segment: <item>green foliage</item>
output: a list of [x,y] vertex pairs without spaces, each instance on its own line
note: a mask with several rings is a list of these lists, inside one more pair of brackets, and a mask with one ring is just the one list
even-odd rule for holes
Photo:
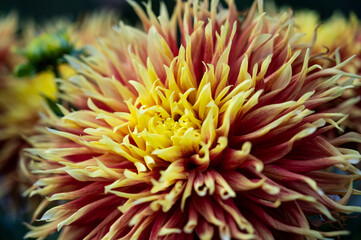
[[15,76],[20,77],[30,76],[35,74],[36,73],[36,69],[35,68],[32,64],[28,63],[24,63],[26,64],[21,64],[15,67],[15,68],[14,72]]
[[27,45],[25,49],[19,50],[19,53],[25,56],[27,60],[27,62],[16,67],[14,72],[15,76],[22,77],[35,75],[35,74],[44,70],[50,70],[56,73],[56,66],[61,63],[65,61],[64,55],[75,55],[79,53],[79,50],[75,50],[73,44],[71,43],[69,35],[65,31],[61,31],[54,34],[44,33],[35,38]]
[[70,41],[68,34],[64,31],[62,31],[54,34],[44,33],[39,36],[31,41],[25,50],[25,55],[31,64],[36,65],[43,62],[56,62],[66,54],[70,54],[73,49],[73,46]]
[[62,117],[63,115],[57,104],[58,103],[53,100],[44,95],[43,94],[43,98],[47,101],[46,102],[50,108],[57,116]]

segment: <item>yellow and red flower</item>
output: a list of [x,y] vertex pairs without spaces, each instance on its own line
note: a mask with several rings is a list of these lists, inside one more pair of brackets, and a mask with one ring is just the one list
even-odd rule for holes
[[[59,106],[63,116],[59,117],[49,108],[41,120],[49,127],[29,139],[34,147],[27,149],[31,171],[40,178],[29,191],[30,196],[39,194],[58,204],[45,212],[40,219],[47,222],[40,226],[29,226],[32,230],[25,236],[42,239],[56,230],[62,230],[59,239],[293,239],[333,237],[347,232],[343,231],[322,232],[314,228],[307,216],[320,215],[328,221],[335,221],[341,213],[351,213],[361,208],[346,205],[350,196],[358,192],[352,188],[352,183],[360,177],[360,172],[352,165],[360,160],[360,153],[340,146],[348,142],[360,141],[360,136],[351,133],[332,139],[325,139],[322,134],[335,127],[346,118],[345,114],[334,112],[317,112],[318,107],[340,97],[349,86],[336,84],[340,77],[355,77],[339,69],[348,62],[329,68],[309,64],[310,51],[305,44],[295,44],[293,19],[289,12],[279,17],[266,16],[262,8],[262,1],[253,5],[247,15],[238,14],[233,1],[229,1],[229,9],[217,9],[217,1],[197,3],[178,1],[173,14],[170,18],[163,4],[160,9],[160,17],[156,17],[148,3],[146,14],[137,4],[131,3],[144,24],[144,31],[122,24],[111,34],[101,40],[88,57],[81,59],[67,58],[71,65],[80,74],[60,83],[63,102],[73,107]],[[344,175],[323,171],[332,165],[350,174]],[[47,205],[39,206],[33,218],[38,217]]]

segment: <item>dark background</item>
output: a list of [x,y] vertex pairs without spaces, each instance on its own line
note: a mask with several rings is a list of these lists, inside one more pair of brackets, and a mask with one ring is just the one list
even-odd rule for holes
[[[0,0],[0,12],[7,12],[11,10],[16,10],[23,19],[32,18],[40,22],[56,16],[67,16],[73,19],[78,16],[86,12],[105,7],[117,9],[124,19],[125,18],[135,21],[136,17],[134,13],[125,0],[43,0]],[[273,0],[279,6],[290,6],[294,9],[312,9],[318,11],[323,19],[330,17],[334,11],[341,11],[347,15],[351,11],[355,12],[361,18],[361,0],[278,0]],[[253,0],[235,0],[239,9],[243,9],[249,7],[253,2]],[[174,5],[175,0],[164,0],[169,8],[170,10]],[[159,0],[151,0],[152,4],[156,10],[159,5]],[[141,0],[136,0],[137,2],[141,2]]]
[[[134,12],[124,0],[0,0],[0,14],[5,14],[13,10],[17,12],[23,22],[29,19],[34,19],[39,23],[44,23],[49,19],[64,16],[74,20],[79,18],[88,12],[105,8],[109,8],[118,12],[122,19],[126,22],[133,23],[138,20]],[[361,0],[286,0],[275,0],[276,6],[284,6],[291,7],[295,10],[304,9],[311,9],[319,12],[322,19],[326,19],[332,15],[335,11],[340,12],[347,16],[352,11],[361,19]],[[10,218],[5,209],[0,209],[0,240],[20,240],[26,231],[26,229],[22,222],[27,222],[29,217],[25,215],[19,216],[14,216]],[[361,240],[361,218],[359,214],[355,214],[348,222],[347,228],[352,231],[350,236],[341,238],[347,240]],[[239,9],[245,9],[250,7],[254,0],[235,0]],[[169,10],[173,9],[175,0],[165,1]],[[361,198],[351,198],[352,204],[361,205]],[[159,6],[159,0],[151,0],[156,13]],[[47,239],[55,239],[57,236],[54,236]],[[140,0],[135,1],[140,2]]]

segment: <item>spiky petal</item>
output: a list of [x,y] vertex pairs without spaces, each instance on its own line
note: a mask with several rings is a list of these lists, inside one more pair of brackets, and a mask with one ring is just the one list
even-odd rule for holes
[[[339,14],[335,14],[324,22],[321,22],[317,13],[310,11],[296,12],[296,28],[299,33],[303,35],[299,40],[311,42],[315,61],[320,58],[325,58],[329,60],[323,63],[323,67],[337,66],[348,72],[361,75],[361,56],[360,25],[356,15],[352,14],[348,19]],[[323,106],[323,109],[327,108],[337,112],[342,112],[350,115],[341,126],[342,130],[349,129],[361,133],[361,109],[360,96],[361,94],[360,81],[357,77],[348,90],[344,92],[342,98],[337,99],[326,106]],[[339,78],[339,84],[343,84],[348,78]],[[351,62],[345,65],[340,63],[347,60]],[[332,133],[337,135],[337,130]],[[360,143],[358,149],[361,149]]]

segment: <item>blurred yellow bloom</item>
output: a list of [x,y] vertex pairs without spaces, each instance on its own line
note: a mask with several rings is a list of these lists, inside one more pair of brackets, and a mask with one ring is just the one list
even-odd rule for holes
[[[313,11],[302,11],[297,13],[296,14],[296,31],[305,35],[300,39],[304,42],[311,42],[315,41],[312,48],[314,52],[322,52],[332,54],[337,50],[341,61],[343,61],[355,55],[360,55],[361,51],[361,41],[357,40],[359,29],[359,23],[356,14],[350,14],[349,20],[340,14],[335,14],[329,19],[325,21],[321,21],[318,14]],[[361,66],[361,62],[357,57],[351,61],[353,63],[346,66],[348,72],[359,73]]]
[[10,125],[20,124],[19,129],[23,123],[29,121],[29,119],[36,118],[37,113],[40,109],[43,98],[45,96],[55,100],[57,91],[56,86],[54,79],[55,77],[53,72],[46,71],[48,72],[42,72],[38,74],[34,77],[26,80],[18,79],[13,78],[11,82],[8,85],[8,89],[2,91],[0,95],[0,101],[6,110],[0,121],[1,125],[8,123]]
[[76,73],[75,69],[74,69],[66,63],[63,63],[58,65],[58,71],[60,75],[61,78],[64,79],[68,79],[73,76],[77,74]]
[[39,27],[32,23],[26,25],[19,38],[16,34],[18,28],[16,15],[11,14],[0,21],[0,108],[1,117],[0,122],[0,198],[13,190],[18,196],[24,189],[19,191],[17,187],[27,182],[19,171],[19,159],[22,158],[21,149],[27,144],[22,137],[28,135],[35,130],[35,124],[39,118],[39,113],[45,104],[52,104],[53,108],[58,100],[59,87],[55,79],[59,77],[68,79],[75,74],[75,70],[66,63],[65,55],[70,54],[76,56],[82,53],[84,45],[95,42],[97,38],[112,27],[110,23],[116,21],[116,15],[112,13],[99,12],[87,16],[81,21],[73,23],[63,19],[57,20]]

